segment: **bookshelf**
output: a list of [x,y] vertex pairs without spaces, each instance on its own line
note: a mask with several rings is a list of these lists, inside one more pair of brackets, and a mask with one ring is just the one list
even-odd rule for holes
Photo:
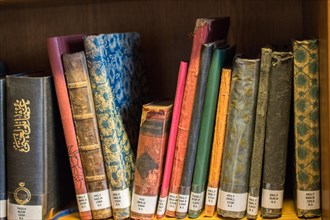
[[[329,48],[328,41],[330,4],[328,0],[197,0],[99,0],[92,1],[74,0],[65,1],[37,0],[0,0],[0,59],[6,61],[10,72],[23,72],[35,70],[50,70],[46,46],[47,37],[58,35],[66,35],[80,33],[104,33],[113,32],[136,31],[141,34],[146,72],[150,87],[151,98],[166,97],[174,97],[177,72],[180,61],[189,59],[192,40],[191,36],[196,18],[203,17],[231,16],[231,23],[229,37],[229,42],[237,44],[237,51],[241,51],[250,56],[257,56],[259,49],[263,46],[270,43],[279,45],[290,44],[291,38],[316,37],[320,39],[321,111],[322,198],[323,219],[330,219],[330,162],[326,159],[330,156],[329,117],[330,102],[329,98],[329,70],[328,54]],[[292,206],[292,201],[287,201],[285,207],[289,214],[287,218],[283,215],[283,219],[296,219]]]

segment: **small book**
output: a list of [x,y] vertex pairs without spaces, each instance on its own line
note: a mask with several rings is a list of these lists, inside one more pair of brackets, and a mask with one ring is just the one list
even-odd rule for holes
[[24,220],[39,219],[46,219],[51,209],[58,211],[67,205],[74,197],[74,191],[68,156],[66,151],[62,127],[59,118],[59,113],[56,101],[52,77],[41,73],[32,73],[30,74],[24,74],[10,75],[6,77],[6,85],[7,129],[7,171],[8,219],[20,219]]
[[161,188],[157,209],[157,218],[161,218],[165,216],[166,207],[168,195],[170,179],[172,171],[172,167],[173,163],[176,139],[177,135],[179,121],[181,109],[183,94],[186,81],[187,70],[188,66],[188,62],[181,61],[178,76],[177,85],[174,103],[170,131],[168,141],[165,164],[164,167],[164,171]]
[[297,40],[293,42],[294,64],[294,117],[295,139],[295,158],[296,180],[296,206],[298,217],[305,218],[311,218],[320,216],[321,212],[320,199],[321,199],[320,188],[320,132],[319,115],[320,109],[319,92],[320,86],[319,71],[318,67],[319,63],[319,49],[317,40],[307,40],[299,41]]
[[5,134],[6,136],[5,130],[6,132],[5,123],[5,113],[6,115],[5,108],[5,101],[6,97],[5,92],[5,79],[4,77],[0,77],[0,220],[5,220],[7,216],[7,202],[6,181],[6,170],[5,145]]
[[268,218],[276,218],[280,217],[283,204],[285,178],[286,172],[286,165],[288,141],[289,125],[292,88],[292,74],[293,57],[291,52],[272,52],[270,77],[269,82],[269,89],[266,127],[266,131],[264,151],[264,160],[263,169],[262,188],[261,211],[261,216]]
[[131,212],[131,218],[136,219],[153,219],[156,209],[157,203],[162,177],[164,160],[169,132],[173,105],[171,100],[162,100],[143,105],[137,154],[135,180],[134,178]]

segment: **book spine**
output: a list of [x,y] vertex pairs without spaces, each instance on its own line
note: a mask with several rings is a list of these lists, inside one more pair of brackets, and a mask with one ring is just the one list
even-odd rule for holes
[[[87,64],[89,73],[99,130],[103,154],[110,194],[114,218],[117,219],[124,219],[130,217],[130,207],[131,203],[130,190],[132,186],[132,181],[134,177],[134,157],[126,131],[121,116],[119,106],[117,106],[115,102],[116,98],[114,95],[109,79],[110,78],[106,63],[107,58],[104,52],[101,36],[94,36],[90,35],[84,41]],[[129,45],[133,41],[124,41]],[[115,44],[120,42],[114,42]]]
[[212,59],[209,71],[206,88],[204,105],[202,111],[201,121],[201,125],[198,139],[196,160],[193,174],[193,178],[191,192],[191,198],[189,206],[189,217],[193,218],[197,218],[201,213],[204,207],[205,192],[208,172],[209,163],[211,148],[211,143],[214,131],[214,125],[218,94],[219,93],[220,77],[221,72],[225,59],[226,48],[217,48],[213,50]]
[[283,203],[284,189],[286,169],[286,162],[288,142],[289,123],[292,87],[292,52],[273,52],[272,55],[271,66],[271,70],[269,82],[269,90],[267,114],[264,161],[263,170],[262,190],[261,213],[263,217],[275,218],[281,216],[281,211]]
[[176,218],[185,218],[188,211],[189,201],[190,192],[196,154],[197,148],[198,136],[199,132],[203,106],[208,76],[212,54],[213,48],[215,46],[208,44],[204,44],[202,48],[201,55],[200,67],[197,81],[195,97],[194,98],[193,109],[190,127],[189,132],[187,149],[185,154],[184,163],[181,180],[179,191],[178,199],[178,203],[176,211]]
[[223,68],[221,78],[220,89],[218,99],[216,118],[212,148],[210,167],[209,176],[206,194],[205,203],[205,215],[210,217],[214,215],[217,200],[217,196],[220,178],[221,172],[220,174],[224,142],[225,138],[225,133],[227,118],[228,104],[230,91],[231,77],[231,69],[227,69]]
[[318,67],[319,63],[318,59],[319,51],[317,40],[305,40],[303,41],[294,41],[293,45],[294,59],[294,105],[295,151],[296,175],[296,205],[298,217],[309,218],[317,217],[321,215],[320,202],[320,136],[319,113],[320,109],[319,94],[319,72]]
[[158,203],[157,212],[157,218],[159,219],[165,216],[166,207],[168,195],[170,179],[172,171],[172,167],[174,158],[175,145],[177,136],[178,127],[180,116],[182,101],[183,95],[186,79],[188,64],[188,62],[181,61],[180,65],[177,83],[176,93],[174,102],[172,118],[169,136],[165,163],[164,167],[164,171],[160,195]]
[[6,156],[5,145],[5,125],[6,127],[5,120],[5,97],[6,99],[5,92],[5,79],[3,78],[1,79],[0,80],[0,220],[5,220],[7,216],[7,203],[6,182],[6,161],[5,154]]
[[86,181],[88,191],[88,195],[94,219],[99,219],[110,218],[112,214],[110,201],[109,190],[107,184],[102,152],[97,125],[93,100],[86,63],[84,52],[78,52],[76,53],[63,55],[63,64],[65,73],[71,108],[77,136],[78,145]]
[[271,60],[272,50],[268,48],[262,48],[259,84],[256,117],[253,146],[251,164],[250,172],[249,189],[247,209],[247,217],[250,219],[256,219],[258,215],[259,210],[260,184],[261,182],[262,166],[264,150],[265,139],[266,119],[268,98],[269,84],[269,78],[271,67]]
[[255,114],[257,99],[256,100],[259,76],[259,71],[260,59],[248,59],[236,58],[234,62],[232,78],[232,85],[230,95],[228,113],[225,141],[222,163],[221,172],[220,187],[218,197],[217,213],[224,217],[239,218],[243,218],[245,215],[247,204],[248,185],[250,164],[254,128]]
[[131,214],[131,218],[136,219],[152,219],[155,213],[162,176],[164,158],[165,154],[172,111],[172,105],[168,106],[155,106],[147,104],[143,106],[142,114],[137,155],[136,168],[132,199]]
[[[87,188],[85,181],[77,140],[73,120],[65,78],[62,63],[60,52],[59,44],[59,40],[56,36],[48,39],[47,43],[48,51],[56,93],[64,134],[71,168],[74,185],[76,193],[76,198],[81,219],[84,220],[92,219],[92,213],[90,208],[90,204],[88,199]],[[73,38],[72,43],[76,44],[77,39]],[[82,45],[82,37],[80,37],[80,42]]]

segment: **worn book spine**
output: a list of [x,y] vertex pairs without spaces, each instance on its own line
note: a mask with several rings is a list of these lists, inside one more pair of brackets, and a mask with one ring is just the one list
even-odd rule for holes
[[176,139],[177,135],[178,127],[180,116],[182,101],[186,78],[188,66],[188,62],[181,61],[178,76],[177,85],[174,103],[173,107],[173,111],[170,130],[166,155],[166,159],[165,161],[163,178],[161,188],[160,194],[158,202],[157,213],[157,218],[161,218],[165,216],[166,207],[168,195],[170,179],[172,171],[172,167],[173,163]]
[[204,212],[205,216],[213,217],[216,207],[218,190],[221,173],[221,165],[224,143],[227,118],[228,104],[230,91],[231,79],[231,69],[227,68],[223,68],[222,70],[220,88],[218,99],[217,110],[215,122],[214,134],[213,138],[211,158],[209,174],[208,182],[205,201],[205,210]]
[[259,77],[259,73],[260,59],[250,59],[236,58],[233,67],[231,92],[230,93],[226,131],[225,142],[222,163],[221,172],[220,187],[218,196],[217,213],[224,217],[239,218],[243,218],[245,215],[247,204],[248,184],[253,141],[255,114],[257,101],[257,93]]
[[189,205],[189,217],[193,218],[197,218],[201,213],[204,207],[205,192],[206,188],[209,164],[210,155],[212,143],[211,143],[214,131],[214,125],[217,102],[219,90],[220,82],[221,71],[225,61],[226,52],[226,48],[217,48],[213,50],[211,63],[208,76],[205,95],[205,99],[202,111],[201,120],[201,125],[200,130],[198,135],[197,154],[193,174],[193,178],[191,190],[191,197]]
[[229,27],[229,17],[223,17],[225,18],[211,19],[202,18],[196,20],[196,23],[194,33],[194,37],[189,65],[183,99],[178,132],[174,159],[171,179],[168,200],[166,208],[166,215],[173,217],[175,217],[175,213],[177,206],[178,196],[183,167],[184,158],[186,151],[191,120],[194,99],[198,75],[199,70],[201,49],[203,44],[213,42],[213,41],[226,39]]
[[259,211],[259,203],[262,168],[264,150],[266,125],[266,118],[268,102],[269,78],[271,67],[272,49],[268,48],[262,48],[261,53],[261,58],[259,82],[258,98],[257,103],[256,118],[254,134],[253,146],[251,163],[249,185],[249,189],[247,209],[247,217],[250,219],[256,219],[258,215]]
[[92,219],[92,214],[88,197],[87,190],[78,146],[70,104],[63,67],[62,62],[62,54],[69,52],[77,52],[83,50],[83,39],[84,35],[73,35],[71,36],[53,37],[47,39],[48,54],[55,86],[56,93],[65,139],[70,162],[72,175],[76,192],[76,196],[80,217],[83,220]]
[[264,155],[262,186],[261,214],[263,217],[274,218],[280,217],[283,203],[284,189],[286,169],[286,164],[288,141],[289,124],[292,87],[292,74],[293,57],[291,52],[272,52],[271,69],[269,83],[269,89],[267,115]]
[[176,219],[185,218],[188,211],[190,191],[191,189],[191,185],[194,168],[199,132],[203,106],[204,102],[206,87],[209,71],[213,48],[214,46],[210,44],[204,44],[202,48],[201,55],[200,68],[197,81],[196,89],[196,93],[194,99],[192,117],[189,132],[187,149],[185,154],[184,163],[180,186],[179,191],[178,199],[178,203],[176,211]]
[[159,194],[163,171],[163,166],[169,132],[173,105],[171,100],[164,100],[162,101],[157,101],[143,105],[137,155],[136,166],[136,170],[133,189],[131,212],[131,218],[136,219],[153,219],[156,209],[158,196]]
[[95,113],[94,105],[89,78],[84,52],[76,52],[78,53],[66,54],[63,55],[63,65],[65,73],[71,108],[76,131],[79,150],[85,176],[85,179],[88,191],[88,195],[94,219],[100,219],[109,218],[112,216],[109,191],[107,183],[105,168],[103,162],[103,158],[99,135]]
[[6,156],[5,145],[5,132],[6,130],[5,125],[6,127],[5,120],[5,98],[6,100],[5,91],[5,78],[0,78],[0,220],[5,220],[7,216],[7,202],[6,181],[6,159],[5,154]]
[[[113,213],[115,219],[124,219],[130,217],[131,194],[132,182],[134,178],[134,162],[135,160],[130,141],[123,120],[124,112],[129,113],[135,112],[133,117],[139,117],[138,111],[130,111],[118,102],[126,100],[134,89],[125,87],[130,85],[128,78],[126,83],[119,83],[128,75],[122,76],[120,70],[128,74],[132,71],[124,71],[134,68],[133,59],[136,47],[139,41],[139,35],[136,33],[117,33],[119,34],[97,35],[98,36],[91,35],[85,38],[84,44],[91,85],[102,148],[108,183],[110,191],[111,202]],[[112,57],[118,57],[117,64],[111,68]]]
[[318,66],[319,62],[319,55],[318,40],[306,40],[300,41],[296,40],[293,44],[294,62],[294,117],[295,139],[295,158],[296,180],[296,206],[298,217],[309,218],[321,216],[320,197],[320,135],[319,114],[320,109],[319,92],[320,87]]

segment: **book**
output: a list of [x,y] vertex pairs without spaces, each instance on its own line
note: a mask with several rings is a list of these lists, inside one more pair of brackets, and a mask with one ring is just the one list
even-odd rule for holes
[[6,131],[5,116],[6,112],[5,111],[5,101],[6,97],[5,92],[5,79],[4,77],[0,77],[0,220],[5,220],[7,216],[7,202],[6,181],[6,161],[5,140]]
[[257,106],[253,145],[250,173],[249,184],[249,189],[247,209],[247,217],[250,219],[256,219],[258,215],[259,211],[259,204],[260,190],[262,170],[263,157],[264,153],[265,135],[266,129],[266,119],[268,103],[269,79],[271,68],[272,49],[268,48],[261,48],[261,58],[260,69],[259,84]]
[[182,61],[181,60],[180,64],[177,82],[176,92],[174,101],[172,117],[169,136],[165,162],[161,188],[160,194],[158,202],[157,213],[157,218],[161,218],[165,216],[166,207],[168,195],[170,179],[171,178],[172,168],[174,156],[175,146],[176,140],[179,121],[181,108],[184,89],[185,85],[188,66],[188,62]]
[[185,156],[181,180],[178,197],[178,203],[176,211],[176,219],[185,218],[188,211],[190,191],[191,189],[191,184],[194,168],[195,159],[196,155],[198,138],[200,128],[200,124],[202,113],[206,88],[210,65],[212,54],[213,49],[215,45],[212,43],[207,44],[203,44],[201,54],[200,67],[197,82],[195,95],[194,99],[192,117],[189,131],[187,148]]
[[202,111],[201,122],[201,126],[198,139],[196,162],[195,162],[193,178],[191,192],[191,199],[189,205],[189,217],[193,218],[197,218],[201,213],[204,207],[205,192],[207,184],[208,169],[211,150],[211,143],[214,131],[214,126],[216,107],[220,82],[220,77],[222,68],[224,65],[226,53],[227,48],[217,48],[213,50],[211,63],[208,76],[206,88],[204,105]]
[[140,37],[138,33],[131,32],[119,33],[95,35],[87,36],[84,41],[87,64],[90,78],[98,125],[107,177],[109,187],[113,213],[115,219],[122,219],[130,217],[131,191],[134,177],[135,163],[135,157],[131,145],[135,141],[128,136],[128,129],[132,129],[130,134],[137,134],[139,127],[134,124],[141,119],[141,105],[142,99],[140,89],[139,80],[142,73],[140,71]]
[[257,102],[257,93],[259,77],[259,73],[260,59],[247,59],[236,57],[234,61],[228,111],[224,149],[223,154],[217,209],[218,214],[224,217],[239,218],[243,218],[245,215],[247,203],[249,172],[252,149],[256,106]]
[[81,219],[84,220],[92,219],[92,214],[88,197],[86,185],[79,151],[73,119],[70,104],[62,62],[62,54],[70,52],[77,52],[83,50],[83,39],[85,35],[72,35],[70,36],[62,36],[52,37],[47,39],[47,46],[49,59],[52,72],[61,119],[62,124],[71,168],[71,171],[74,183],[77,203]]
[[69,95],[71,109],[76,132],[79,150],[84,172],[88,195],[93,217],[95,219],[100,219],[109,218],[112,216],[109,192],[104,164],[102,151],[97,124],[92,94],[84,51],[74,53],[66,53],[62,55],[64,71]]
[[187,145],[192,112],[198,74],[200,63],[200,56],[202,44],[208,43],[219,40],[226,40],[229,27],[229,17],[212,19],[202,18],[196,20],[193,43],[188,70],[186,84],[182,104],[182,108],[180,118],[174,159],[171,179],[167,205],[166,210],[166,215],[174,217],[177,206],[178,195],[183,167],[183,163]]
[[319,117],[320,107],[319,92],[320,88],[319,69],[319,48],[317,40],[304,40],[300,41],[296,40],[293,43],[294,69],[294,117],[295,139],[295,149],[296,189],[296,206],[298,217],[309,218],[321,216],[320,195],[320,190],[321,186],[320,179],[320,126]]
[[153,219],[154,214],[155,214],[160,187],[162,181],[163,167],[171,119],[173,103],[169,100],[162,100],[160,101],[156,101],[143,105],[137,154],[136,165],[136,170],[133,188],[131,211],[131,218],[136,219]]
[[48,76],[41,72],[36,73],[7,75],[6,79],[7,127],[7,171],[8,219],[20,219],[24,220],[37,219],[46,219],[50,209],[59,210],[67,205],[74,196],[74,191],[69,166],[69,161],[65,146],[62,128],[59,118],[59,114],[54,91],[52,77]]
[[205,201],[205,209],[204,214],[209,217],[213,216],[216,208],[218,190],[221,173],[220,174],[223,149],[224,145],[225,133],[227,118],[228,104],[230,91],[231,77],[231,68],[223,68],[222,70],[220,87],[217,106],[214,133],[212,147],[211,159],[210,166],[208,182]]
[[277,52],[272,52],[270,77],[269,82],[269,88],[266,129],[264,152],[264,158],[262,184],[261,213],[262,216],[268,218],[273,218],[280,217],[283,203],[285,178],[286,172],[286,161],[288,142],[289,123],[292,89],[292,72],[293,58],[291,52]]

